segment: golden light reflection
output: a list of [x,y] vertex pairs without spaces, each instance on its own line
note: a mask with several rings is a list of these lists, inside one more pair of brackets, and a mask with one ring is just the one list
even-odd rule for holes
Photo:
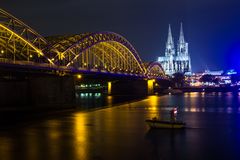
[[49,131],[48,133],[50,138],[52,139],[56,139],[60,137],[59,126],[60,128],[60,122],[57,120],[49,120],[46,122],[46,126],[50,126]]
[[88,148],[88,142],[87,144],[88,139],[88,135],[86,125],[85,127],[86,119],[86,114],[82,113],[76,113],[74,117],[74,132],[75,144],[74,146],[76,154],[78,158],[85,157],[86,157],[86,153],[89,153],[85,150]]
[[161,118],[160,112],[159,111],[159,107],[158,109],[159,105],[159,97],[155,95],[151,96],[148,96],[148,108],[147,106],[148,111],[147,118],[151,118],[156,117]]
[[155,96],[150,96],[148,97],[149,101],[150,108],[151,107],[155,107],[155,109],[158,105],[158,98],[159,100],[158,96],[153,95]]
[[26,141],[26,145],[27,143],[26,147],[29,148],[25,151],[27,151],[27,159],[38,159],[38,157],[39,157],[41,153],[39,153],[39,146],[40,148],[39,142],[39,138],[36,134],[36,130],[32,128],[29,128],[24,131],[28,134]]
[[197,112],[197,109],[195,108],[190,108],[190,112]]
[[185,92],[184,95],[184,97],[190,97],[190,92]]
[[198,97],[199,95],[199,93],[197,92],[186,92],[185,94],[184,92],[184,97],[193,98],[194,97]]
[[12,141],[8,138],[4,137],[0,137],[0,140],[2,145],[0,145],[0,152],[1,158],[5,159],[3,160],[8,160],[12,159],[11,157],[12,153],[11,150],[13,146],[12,145]]
[[110,107],[112,104],[113,98],[111,97],[113,96],[107,96],[107,103]]
[[152,110],[156,111],[157,109],[157,107],[150,107],[149,110]]
[[184,111],[187,112],[194,112],[192,113],[197,112],[205,112],[205,108],[201,108],[194,107],[190,108],[184,108]]
[[60,130],[61,124],[59,120],[55,120],[56,119],[52,120],[48,120],[46,123],[46,126],[49,126],[49,130],[47,132],[49,138],[48,145],[52,147],[50,151],[49,149],[50,157],[57,157],[57,159],[61,157],[59,157],[61,151],[60,150],[61,135],[61,131]]

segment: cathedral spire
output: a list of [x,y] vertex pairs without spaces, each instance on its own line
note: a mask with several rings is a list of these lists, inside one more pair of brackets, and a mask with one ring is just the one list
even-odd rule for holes
[[166,48],[165,55],[167,56],[174,55],[175,54],[174,43],[172,35],[171,28],[170,24],[169,23],[168,36],[167,43],[166,44]]
[[168,45],[173,45],[174,47],[173,37],[172,36],[171,27],[169,23],[168,35],[167,44]]
[[180,30],[179,43],[185,43],[184,37],[183,28],[182,21],[181,23]]

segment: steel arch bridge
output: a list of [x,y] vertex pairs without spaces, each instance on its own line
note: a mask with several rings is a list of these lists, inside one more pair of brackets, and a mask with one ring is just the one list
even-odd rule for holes
[[148,66],[144,65],[139,55],[132,45],[123,37],[113,32],[103,32],[79,34],[68,36],[56,36],[44,38],[39,34],[27,25],[2,9],[0,9],[0,63],[6,63],[23,65],[42,66],[69,71],[83,71],[124,74],[150,78],[160,78],[164,76],[164,73],[160,64],[152,63]]
[[54,64],[49,58],[45,56],[43,51],[46,46],[47,46],[47,42],[44,38],[31,28],[27,25],[2,9],[0,9],[0,62],[19,64],[32,64],[36,63],[41,64],[49,64],[54,65]]
[[137,52],[133,47],[126,39],[119,35],[115,33],[109,32],[100,32],[96,33],[90,33],[77,35],[66,37],[64,39],[57,37],[57,39],[62,39],[50,47],[50,51],[48,54],[56,65],[65,66],[69,68],[74,68],[80,70],[86,70],[107,72],[122,73],[143,75],[147,72]]
[[157,78],[155,77],[160,78],[165,78],[165,73],[160,63],[158,62],[152,62],[145,64],[147,72],[147,76],[150,78]]

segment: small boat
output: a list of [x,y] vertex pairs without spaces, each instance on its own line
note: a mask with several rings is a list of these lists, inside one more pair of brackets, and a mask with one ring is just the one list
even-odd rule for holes
[[146,122],[149,126],[151,128],[165,128],[176,129],[180,129],[185,128],[186,124],[185,122],[179,121],[169,121],[159,120],[154,118],[152,119],[146,120]]

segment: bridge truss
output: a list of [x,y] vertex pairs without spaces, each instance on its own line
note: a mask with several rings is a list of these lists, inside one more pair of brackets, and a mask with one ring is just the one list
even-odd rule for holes
[[4,10],[0,9],[0,63],[6,63],[24,65],[44,66],[62,69],[79,71],[102,72],[140,76],[150,78],[156,78],[164,76],[164,73],[160,64],[154,63],[149,64],[149,66],[145,66],[137,52],[134,48],[124,37],[112,32],[105,32],[89,33],[66,36],[57,36],[44,38],[27,25]]
[[165,78],[165,73],[160,63],[158,62],[151,62],[147,64],[145,64],[147,69],[146,68],[147,72],[146,75],[150,78]]
[[80,70],[87,70],[107,72],[123,73],[134,74],[139,74],[144,75],[146,71],[139,56],[136,51],[128,41],[121,36],[115,33],[109,32],[99,32],[101,33],[96,33],[77,35],[71,36],[61,40],[52,46],[51,50],[49,55],[52,55],[52,59],[55,64],[68,67],[73,68]]
[[44,38],[31,28],[10,14],[1,9],[0,10],[0,62],[10,63],[29,64],[39,63],[44,64],[53,64],[50,59],[49,59],[44,55],[43,50],[47,45],[47,41]]

